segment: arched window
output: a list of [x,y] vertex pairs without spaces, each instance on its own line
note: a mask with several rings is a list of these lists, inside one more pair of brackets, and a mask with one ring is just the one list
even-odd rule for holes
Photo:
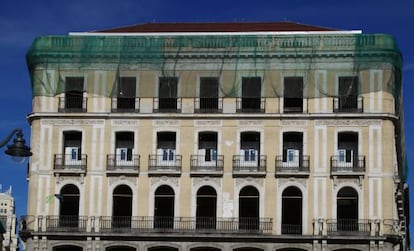
[[57,195],[60,203],[59,214],[59,227],[79,227],[79,201],[80,193],[78,188],[75,185],[69,184],[62,187],[59,195]]
[[244,248],[238,248],[232,250],[234,251],[263,251],[263,249],[251,247],[242,247]]
[[113,247],[108,247],[104,250],[107,251],[136,251],[136,248],[125,246],[111,246]]
[[191,248],[190,251],[221,251],[221,249],[212,247],[198,247],[194,248]]
[[52,251],[81,251],[84,249],[81,247],[70,245],[62,245],[64,246],[59,246],[53,247]]
[[178,251],[178,248],[171,247],[165,246],[160,246],[156,247],[152,247],[147,250],[149,251]]
[[197,197],[196,218],[196,228],[212,229],[216,229],[216,217],[217,199],[217,195],[215,189],[210,186],[204,186],[199,189],[197,193]]
[[285,189],[282,194],[282,225],[281,229],[282,234],[302,234],[302,194],[300,190],[296,187],[291,186]]
[[173,228],[174,218],[174,192],[172,188],[166,185],[164,185],[157,188],[155,192],[154,207],[154,228]]
[[358,195],[354,188],[348,187],[344,187],[338,191],[337,198],[337,231],[358,231],[358,217],[359,219],[358,210]]
[[259,228],[259,192],[255,187],[251,186],[246,186],[240,191],[239,198],[239,228],[246,230],[253,230]]
[[119,185],[114,189],[113,196],[113,221],[112,228],[128,228],[131,226],[132,206],[132,190],[126,185]]

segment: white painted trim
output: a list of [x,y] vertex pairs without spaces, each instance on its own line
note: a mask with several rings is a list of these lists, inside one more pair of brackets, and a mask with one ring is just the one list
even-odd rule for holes
[[154,215],[155,197],[155,193],[156,189],[163,185],[166,185],[172,188],[174,192],[174,216],[180,215],[182,211],[179,211],[180,201],[180,193],[179,186],[180,188],[179,179],[178,181],[178,185],[175,185],[174,182],[169,179],[165,179],[167,180],[161,180],[151,185],[151,182],[149,182],[150,186],[150,190],[149,188],[150,193],[148,207],[148,216],[153,217]]
[[113,214],[113,195],[115,188],[121,185],[125,185],[129,187],[131,189],[132,193],[132,213],[131,217],[137,215],[137,204],[138,206],[137,197],[138,199],[137,191],[138,189],[135,183],[131,182],[128,180],[117,180],[113,183],[108,185],[108,190],[107,203],[106,201],[107,207],[107,214],[110,216],[114,215]]
[[265,185],[264,181],[262,187],[258,184],[252,181],[244,180],[238,184],[237,183],[237,179],[234,179],[234,196],[233,194],[234,202],[233,213],[234,217],[238,218],[239,216],[239,207],[240,191],[244,188],[248,186],[251,186],[257,189],[259,193],[259,218],[264,217],[265,207]]
[[212,128],[207,128],[203,127],[203,128],[194,127],[194,148],[193,153],[196,154],[198,153],[198,149],[199,141],[198,141],[200,132],[201,133],[208,132],[213,132],[217,133],[217,155],[220,155],[221,151],[221,142],[222,132],[220,129]]
[[364,188],[363,190],[363,185],[359,186],[355,183],[351,182],[343,182],[333,187],[332,200],[332,218],[336,219],[337,217],[337,197],[338,193],[342,188],[346,187],[350,187],[354,189],[357,193],[358,197],[358,215],[359,219],[364,219],[364,198],[363,194]]
[[216,194],[216,217],[222,217],[223,211],[222,193],[222,189],[221,184],[222,180],[220,178],[220,185],[218,185],[214,182],[210,180],[204,180],[196,185],[195,184],[195,179],[192,179],[191,200],[191,213],[192,217],[196,217],[197,201],[197,193],[199,189],[205,186],[209,186],[213,188],[215,190]]
[[180,129],[179,127],[175,128],[170,127],[166,127],[162,126],[164,127],[154,127],[153,132],[153,147],[152,151],[155,155],[157,151],[157,136],[158,132],[174,132],[176,136],[175,149],[176,152],[175,153],[176,155],[180,154],[180,146],[181,148],[180,139]]

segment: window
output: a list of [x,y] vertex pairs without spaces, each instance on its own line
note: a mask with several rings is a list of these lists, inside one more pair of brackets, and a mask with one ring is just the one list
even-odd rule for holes
[[251,230],[258,229],[259,227],[259,192],[255,187],[251,186],[247,186],[240,190],[239,199],[239,229]]
[[282,223],[281,230],[282,234],[302,234],[302,194],[300,190],[296,187],[291,186],[285,189],[282,194]]
[[64,132],[64,163],[66,166],[75,165],[80,165],[81,163],[82,157],[81,150],[82,138],[82,134],[81,132],[73,131],[67,131],[69,132]]
[[120,185],[115,188],[113,194],[113,211],[112,228],[128,228],[131,226],[132,206],[132,190],[128,186],[124,185]]
[[63,110],[69,112],[77,112],[84,111],[86,106],[83,95],[84,89],[84,78],[82,77],[66,77],[65,82],[65,89],[64,106]]
[[287,133],[283,133],[283,162],[286,162],[288,166],[295,167],[299,167],[300,161],[301,163],[303,148],[303,133],[299,132],[285,132]]
[[197,192],[197,196],[196,219],[196,229],[216,229],[216,220],[217,194],[214,188],[209,186],[205,186],[200,188]]
[[170,186],[164,185],[157,188],[155,192],[154,207],[154,228],[173,228],[174,224],[174,191]]
[[241,135],[240,156],[241,154],[242,161],[247,162],[255,162],[255,165],[258,165],[258,161],[260,153],[260,133],[256,132],[242,132]]
[[347,168],[351,170],[354,166],[354,164],[358,163],[358,133],[354,132],[342,132],[338,133],[338,147],[337,158],[338,162],[337,163],[339,168]]
[[215,132],[203,132],[199,134],[198,140],[199,144],[198,148],[198,154],[202,156],[203,156],[205,162],[217,161],[217,133]]
[[79,195],[80,197],[79,189],[74,185],[68,184],[62,188],[58,197],[60,203],[59,216],[59,227],[79,227]]
[[242,82],[241,105],[239,105],[239,111],[244,112],[260,112],[264,110],[264,107],[262,106],[261,91],[261,78],[259,77],[243,77]]
[[120,77],[119,79],[118,86],[116,102],[116,111],[132,111],[136,109],[137,109],[136,104],[136,78],[134,77]]
[[176,146],[176,136],[175,132],[158,132],[157,135],[157,154],[158,164],[163,163],[163,164],[167,164],[169,163],[174,164],[175,162]]
[[199,111],[202,112],[218,112],[219,108],[219,79],[216,77],[204,77],[200,78],[200,85],[199,106]]
[[117,132],[116,135],[116,141],[115,145],[116,151],[116,157],[117,163],[119,162],[132,161],[132,158],[134,146],[134,133],[132,132]]
[[358,194],[353,188],[349,187],[345,187],[338,191],[337,198],[337,231],[358,231]]
[[359,103],[358,96],[358,77],[355,76],[351,77],[339,77],[338,82],[338,97],[335,101],[338,103],[334,103],[334,112],[355,112],[362,108],[362,104],[357,104]]
[[303,78],[301,77],[285,77],[284,80],[284,113],[302,113],[303,111]]
[[159,80],[159,92],[158,107],[159,111],[167,111],[165,112],[177,111],[178,107],[177,104],[178,82],[178,78],[174,77],[160,77]]

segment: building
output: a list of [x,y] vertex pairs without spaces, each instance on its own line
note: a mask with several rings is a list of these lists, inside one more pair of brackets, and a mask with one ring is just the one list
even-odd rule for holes
[[121,250],[175,251],[318,250],[409,250],[408,207],[401,85],[402,57],[393,36],[378,34],[365,34],[357,30],[339,30],[286,22],[274,23],[153,23],[92,32],[74,33],[63,36],[41,36],[34,41],[27,55],[33,93],[33,112],[27,116],[32,129],[31,138],[32,156],[28,173],[29,191],[27,216],[22,219],[20,232],[28,250]]
[[2,251],[14,251],[18,250],[18,244],[16,230],[16,220],[17,222],[15,211],[14,199],[12,196],[12,191],[11,187],[7,190],[3,192],[1,189],[2,187],[0,183],[0,225],[1,223],[0,231],[2,234],[2,242],[0,245]]

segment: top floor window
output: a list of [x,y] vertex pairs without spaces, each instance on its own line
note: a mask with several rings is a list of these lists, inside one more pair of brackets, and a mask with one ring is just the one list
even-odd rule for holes
[[363,106],[362,101],[362,97],[358,97],[359,89],[359,81],[357,76],[353,76],[349,77],[339,77],[338,82],[338,97],[334,99],[334,112],[362,112]]
[[302,113],[303,111],[303,77],[285,77],[284,80],[284,113]]
[[178,78],[176,77],[160,77],[159,80],[159,91],[158,106],[158,110],[161,112],[177,112],[178,108]]
[[118,112],[126,112],[135,111],[140,108],[139,107],[138,102],[136,96],[136,78],[134,77],[120,77],[118,83],[116,96],[112,101],[112,110]]
[[239,100],[238,105],[238,111],[241,112],[263,112],[264,110],[264,102],[261,97],[261,78],[259,77],[243,77],[242,80],[241,100]]
[[196,103],[195,108],[196,106],[196,112],[219,112],[222,108],[220,103],[219,105],[219,79],[216,77],[201,77],[200,80],[200,84],[198,104]]
[[86,112],[86,100],[84,97],[84,77],[65,77],[65,93],[64,98],[60,98],[59,107],[59,111],[64,112]]

